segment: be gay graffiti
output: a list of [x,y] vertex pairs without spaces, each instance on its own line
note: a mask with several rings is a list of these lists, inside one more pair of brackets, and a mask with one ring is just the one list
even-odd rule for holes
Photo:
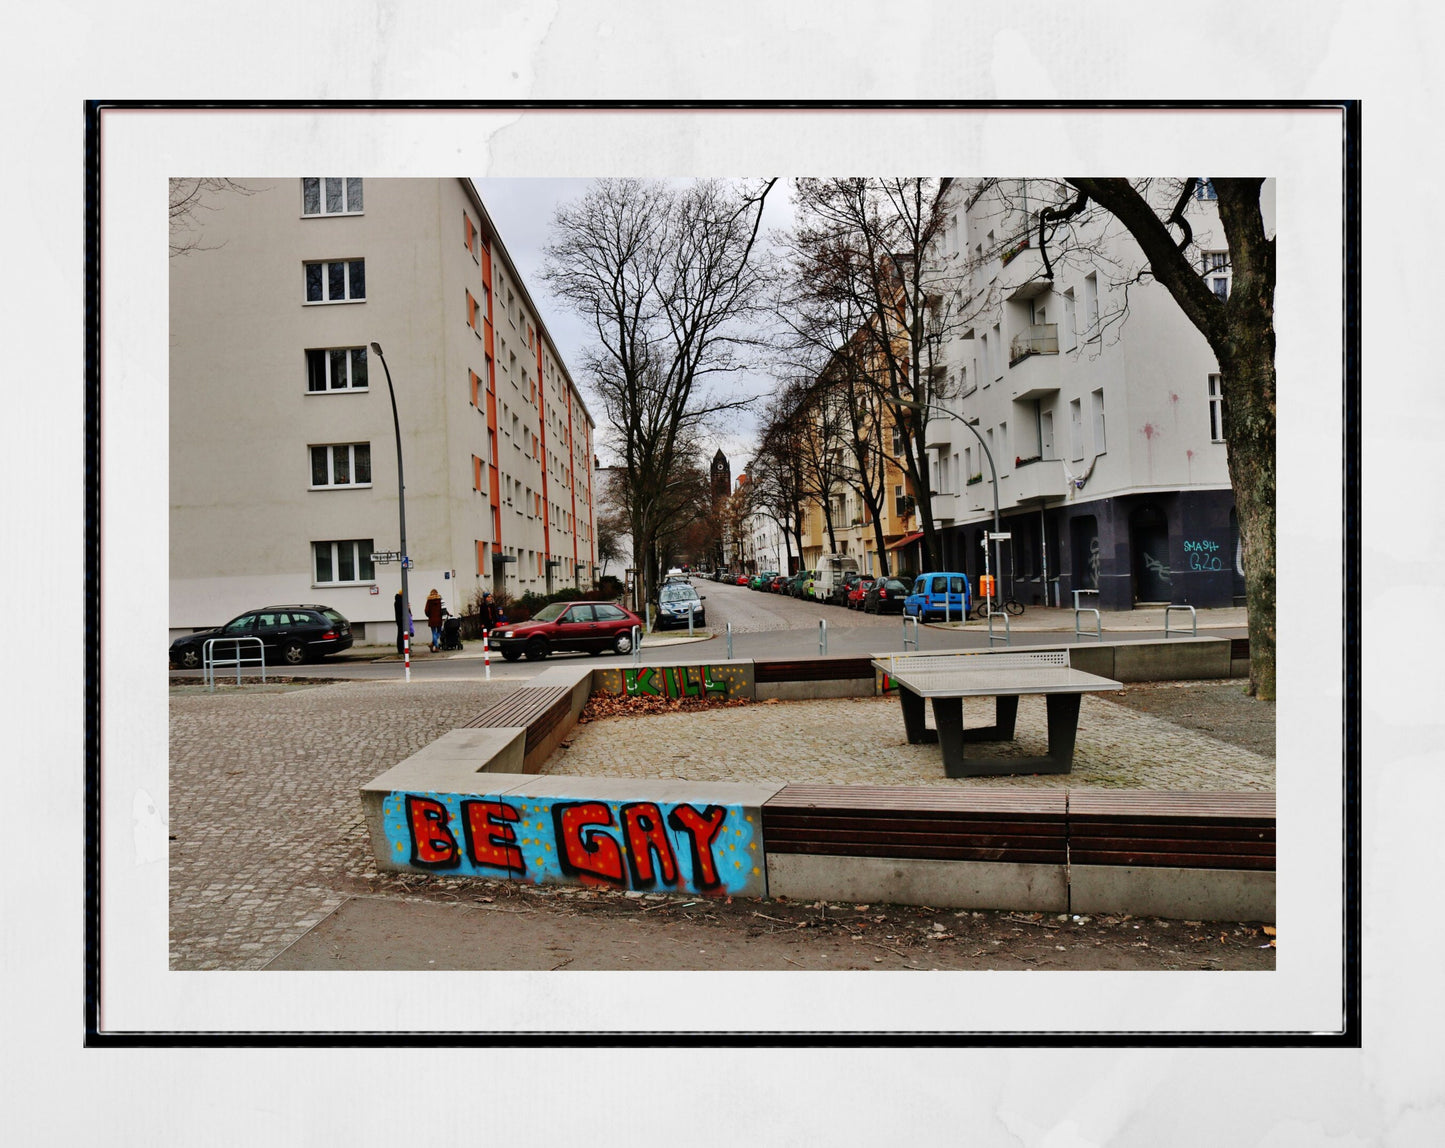
[[428,793],[390,793],[383,803],[383,827],[392,861],[400,866],[432,872],[547,883],[593,884],[632,890],[761,896],[765,894],[764,861],[752,816],[742,806],[638,801],[571,800]]

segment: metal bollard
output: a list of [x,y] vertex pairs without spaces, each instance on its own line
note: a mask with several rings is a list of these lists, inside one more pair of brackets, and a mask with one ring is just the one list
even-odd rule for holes
[[727,657],[730,661],[733,657],[733,639],[731,622],[727,622],[726,627]]
[[820,655],[827,655],[827,624],[826,619],[819,619],[819,625],[820,629],[819,636],[819,649]]
[[487,681],[491,679],[490,666],[489,635],[485,629],[483,635],[483,644],[485,677]]
[[[903,648],[906,652],[911,646],[914,650],[919,650],[918,625],[918,619],[912,616],[904,614],[902,618],[903,628]],[[912,623],[912,639],[909,635],[909,623]]]
[[641,662],[641,630],[637,625],[631,628],[633,662],[634,666],[640,666]]
[[688,619],[688,631],[689,637],[694,637],[694,613],[690,609]]

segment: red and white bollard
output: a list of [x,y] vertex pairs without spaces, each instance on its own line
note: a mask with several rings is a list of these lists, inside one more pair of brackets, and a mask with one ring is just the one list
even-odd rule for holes
[[410,635],[405,633],[403,637],[404,647],[404,657],[405,679],[408,683],[410,679],[411,662],[410,657]]
[[489,638],[488,632],[484,629],[483,638],[484,661],[485,673],[485,679],[490,680],[490,673]]

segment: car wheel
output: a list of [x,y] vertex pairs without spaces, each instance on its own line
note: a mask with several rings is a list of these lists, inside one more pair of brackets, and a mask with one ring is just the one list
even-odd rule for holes
[[613,649],[616,654],[629,654],[632,650],[632,638],[630,632],[618,633],[613,643]]
[[179,655],[178,662],[181,667],[187,669],[194,669],[199,667],[201,663],[201,652],[195,648],[188,648]]
[[549,650],[546,642],[539,638],[534,638],[528,642],[525,648],[525,655],[529,661],[538,661],[545,660],[548,656]]
[[506,648],[502,650],[502,655],[507,662],[516,662],[521,658],[522,653],[519,649],[513,648]]
[[306,650],[304,644],[296,641],[291,641],[284,644],[281,648],[281,657],[287,665],[300,665],[306,661]]

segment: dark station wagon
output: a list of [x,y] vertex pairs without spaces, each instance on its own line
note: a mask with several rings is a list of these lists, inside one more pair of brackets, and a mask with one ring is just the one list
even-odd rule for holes
[[349,621],[337,611],[327,606],[314,604],[269,606],[240,615],[218,628],[198,632],[175,639],[170,645],[169,660],[171,666],[190,669],[202,666],[205,643],[211,639],[220,639],[213,648],[219,658],[255,656],[256,644],[252,641],[227,642],[223,639],[260,638],[264,651],[266,664],[299,665],[309,660],[350,648],[353,642]]

